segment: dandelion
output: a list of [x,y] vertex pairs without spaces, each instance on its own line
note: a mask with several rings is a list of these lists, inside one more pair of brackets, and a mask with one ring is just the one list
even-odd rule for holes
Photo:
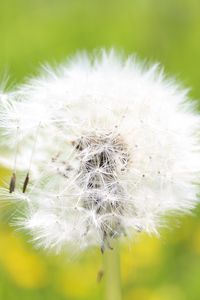
[[9,189],[1,189],[2,196],[10,200],[23,202],[25,209],[17,224],[31,232],[37,245],[49,249],[54,249],[59,252],[69,246],[82,249],[92,245],[98,245],[102,252],[113,247],[113,241],[122,236],[128,236],[142,231],[152,234],[158,234],[159,228],[165,224],[165,216],[174,213],[188,213],[197,203],[197,182],[200,166],[197,132],[199,125],[199,117],[195,112],[194,103],[188,101],[188,91],[182,88],[172,79],[167,79],[158,64],[148,67],[141,63],[134,57],[125,58],[112,50],[108,52],[102,50],[100,54],[91,57],[84,53],[75,56],[55,70],[48,66],[44,67],[39,77],[28,80],[26,84],[20,86],[13,92],[1,97],[0,122],[2,133],[2,143],[7,150],[4,162],[13,168]]

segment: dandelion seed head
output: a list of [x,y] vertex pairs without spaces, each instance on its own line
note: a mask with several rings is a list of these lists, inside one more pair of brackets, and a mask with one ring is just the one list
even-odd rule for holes
[[[200,166],[197,131],[199,127],[199,118],[192,103],[188,101],[188,91],[179,87],[174,80],[165,78],[163,71],[157,64],[147,68],[134,57],[124,58],[114,51],[107,52],[102,50],[101,54],[92,58],[86,54],[76,56],[56,69],[45,67],[39,77],[30,80],[2,99],[1,93],[0,125],[3,135],[2,144],[8,149],[7,162],[12,168],[13,146],[17,144],[16,165],[17,179],[26,177],[27,171],[30,176],[30,182],[26,184],[26,193],[24,194],[18,180],[14,192],[7,195],[8,200],[21,199],[25,207],[21,218],[17,220],[18,225],[29,230],[38,246],[59,251],[70,245],[83,249],[92,245],[99,245],[102,250],[111,247],[112,239],[142,231],[152,234],[157,234],[164,221],[163,217],[171,213],[186,213],[196,206],[197,200],[197,182]],[[5,190],[1,190],[2,197],[6,197]]]

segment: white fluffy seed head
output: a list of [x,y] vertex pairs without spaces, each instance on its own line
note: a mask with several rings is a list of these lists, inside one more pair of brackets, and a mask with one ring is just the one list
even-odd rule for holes
[[[197,132],[199,128],[199,116],[195,114],[193,104],[188,101],[187,90],[182,89],[172,80],[166,79],[158,64],[146,68],[133,57],[125,59],[114,51],[107,52],[103,51],[93,59],[85,54],[76,56],[55,70],[49,67],[44,68],[40,77],[32,79],[8,95],[0,94],[0,124],[2,135],[2,141],[7,150],[6,162],[13,166],[16,177],[15,185],[11,194],[2,190],[2,198],[21,200],[26,204],[23,216],[18,222],[22,227],[30,230],[37,244],[47,248],[53,248],[59,251],[69,245],[84,248],[90,245],[100,245],[101,249],[109,247],[113,238],[139,231],[143,231],[156,234],[163,223],[163,216],[170,213],[181,212],[188,213],[197,203],[197,183],[200,167],[199,150]],[[28,171],[30,179],[25,185],[25,193],[22,192],[23,181]]]

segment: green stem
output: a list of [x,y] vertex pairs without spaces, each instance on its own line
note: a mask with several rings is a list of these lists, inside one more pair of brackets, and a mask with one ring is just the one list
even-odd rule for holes
[[121,300],[122,298],[121,293],[121,289],[120,268],[120,260],[119,247],[117,241],[113,244],[113,250],[107,249],[106,249],[104,255],[103,253],[104,267],[104,300]]

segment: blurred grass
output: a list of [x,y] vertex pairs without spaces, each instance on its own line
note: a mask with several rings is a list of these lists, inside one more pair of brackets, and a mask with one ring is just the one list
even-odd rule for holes
[[[114,46],[128,53],[136,52],[142,58],[146,58],[151,61],[160,61],[165,67],[167,73],[174,74],[188,86],[192,87],[191,95],[195,98],[200,98],[199,70],[200,52],[200,0],[194,0],[56,0],[0,0],[0,77],[5,79],[5,74],[10,74],[9,85],[23,81],[25,77],[36,73],[41,63],[46,62],[58,63],[79,49],[86,49],[90,51],[95,48],[104,46],[108,48]],[[101,265],[101,257],[98,250],[92,249],[78,257],[64,256],[55,257],[34,249],[22,233],[15,232],[6,224],[8,220],[8,209],[3,207],[0,214],[7,217],[1,218],[0,237],[0,299],[11,300],[28,300],[101,299],[102,284],[96,284],[96,274]],[[181,226],[173,226],[173,231],[165,231],[160,240],[142,235],[138,243],[130,242],[122,247],[122,265],[123,299],[128,300],[136,299],[143,300],[200,300],[200,287],[199,283],[200,273],[200,212],[198,208],[194,217],[185,217],[181,219]],[[4,180],[6,173],[2,170],[0,174],[0,181]],[[170,221],[174,224],[174,218]]]

